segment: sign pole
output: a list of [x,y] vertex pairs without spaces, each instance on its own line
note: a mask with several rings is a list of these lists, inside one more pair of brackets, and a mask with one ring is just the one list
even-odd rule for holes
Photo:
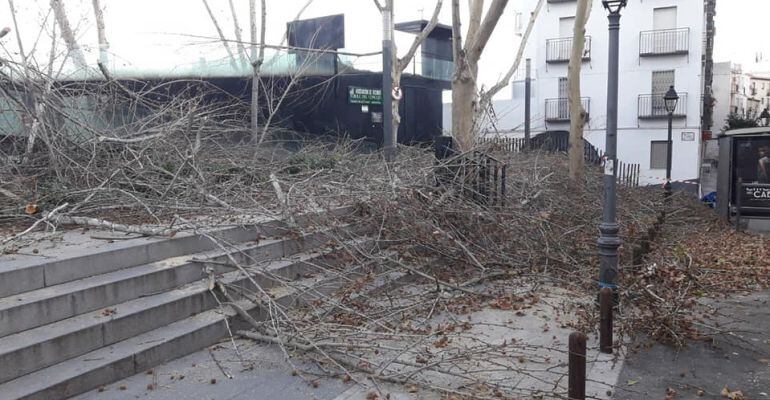
[[525,118],[524,122],[525,138],[525,149],[530,150],[530,134],[531,125],[530,127],[531,111],[531,59],[527,58],[526,61],[526,67],[525,90]]
[[392,76],[392,60],[393,40],[392,1],[386,0],[385,5],[382,11],[383,23],[383,30],[382,53],[383,58],[382,81],[383,130],[383,139],[384,155],[387,162],[393,162],[396,158],[396,146],[395,133],[393,127],[393,113],[392,102],[393,100],[391,95],[393,83]]

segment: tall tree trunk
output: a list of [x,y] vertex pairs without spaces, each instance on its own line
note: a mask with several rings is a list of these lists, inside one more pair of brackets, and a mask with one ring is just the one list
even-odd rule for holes
[[63,6],[61,0],[51,0],[50,4],[57,22],[59,24],[62,38],[67,46],[69,55],[71,55],[77,67],[84,72],[87,71],[88,66],[82,51],[79,46],[76,40]]
[[476,105],[477,93],[475,81],[472,77],[470,69],[466,66],[462,66],[461,70],[456,72],[456,76],[452,82],[452,135],[459,150],[464,151],[470,150],[474,146],[476,137],[474,123],[474,117],[476,114]]
[[580,84],[580,75],[585,44],[585,27],[590,14],[591,0],[578,0],[573,34],[571,54],[568,68],[569,102],[570,117],[569,178],[574,183],[582,182],[584,175],[584,145],[583,132],[587,117],[586,112],[582,106]]
[[452,0],[452,16],[453,50],[455,70],[452,81],[452,135],[460,151],[469,151],[475,144],[477,133],[477,119],[479,115],[477,84],[478,72],[478,62],[509,0],[493,0],[482,20],[483,0],[469,0],[469,7],[471,11],[470,22],[465,44],[461,47],[461,30],[459,6],[459,0]]

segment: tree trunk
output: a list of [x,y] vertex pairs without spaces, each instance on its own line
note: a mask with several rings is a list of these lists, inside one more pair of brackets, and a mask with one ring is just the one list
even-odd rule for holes
[[455,71],[452,82],[452,135],[459,150],[468,151],[474,146],[477,134],[477,119],[479,115],[478,96],[476,85],[478,74],[478,62],[509,0],[493,0],[489,7],[485,16],[481,19],[481,11],[483,7],[483,0],[470,0],[469,5],[471,12],[469,27],[464,47],[461,47],[459,0],[452,0],[452,9],[453,52],[455,65]]
[[474,123],[474,117],[476,113],[476,98],[477,94],[475,80],[472,78],[470,68],[465,65],[461,65],[461,71],[456,71],[456,76],[452,82],[452,135],[459,151],[468,151],[474,146],[476,137]]
[[580,84],[580,75],[585,44],[585,28],[590,11],[591,0],[578,0],[575,21],[570,59],[568,69],[570,124],[569,169],[569,178],[574,183],[582,182],[584,175],[584,147],[583,130],[587,117],[586,111],[582,108]]

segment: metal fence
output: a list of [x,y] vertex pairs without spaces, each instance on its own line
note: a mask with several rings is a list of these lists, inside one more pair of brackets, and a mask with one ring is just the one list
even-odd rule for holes
[[[570,121],[570,113],[569,98],[554,98],[545,100],[545,118],[546,122],[563,121]],[[583,108],[590,116],[590,98],[586,97],[582,97],[581,102]]]
[[[510,153],[519,153],[527,150],[527,145],[524,138],[507,138],[496,137],[492,138],[481,138],[479,143],[485,146],[491,151],[505,152]],[[618,160],[616,165],[617,175],[617,184],[634,187],[639,186],[641,169],[641,165],[637,163],[629,163]],[[539,140],[537,136],[531,139],[529,148],[533,150],[538,149],[542,151],[553,152],[568,152],[569,148],[569,142],[568,137],[551,137]],[[584,158],[587,164],[604,168],[604,152],[589,143],[590,142],[584,141]]]
[[448,157],[438,159],[435,169],[435,174],[437,186],[455,186],[463,196],[479,203],[492,206],[499,205],[505,205],[506,199],[506,179],[507,165],[494,157],[479,151],[472,151],[467,153],[457,154],[452,150],[443,154]]
[[[573,37],[567,38],[546,39],[546,62],[553,63],[568,62],[570,58],[572,49]],[[585,44],[582,59],[584,61],[588,61],[591,57],[591,36],[585,36]]]
[[689,51],[689,44],[690,28],[679,28],[675,29],[670,29],[646,31],[640,32],[639,45],[640,56],[672,55],[677,54],[687,54]]
[[[664,94],[647,94],[639,95],[638,100],[638,118],[643,119],[651,119],[668,118],[668,112],[665,106]],[[686,117],[687,103],[687,93],[679,93],[679,99],[676,107],[673,113],[673,117],[678,118],[682,118]]]

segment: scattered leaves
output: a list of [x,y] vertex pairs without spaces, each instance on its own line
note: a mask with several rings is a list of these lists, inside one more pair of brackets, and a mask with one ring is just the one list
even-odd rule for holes
[[725,398],[732,400],[744,400],[746,399],[743,394],[740,390],[735,391],[731,391],[728,387],[729,386],[725,386],[722,390],[720,394]]

